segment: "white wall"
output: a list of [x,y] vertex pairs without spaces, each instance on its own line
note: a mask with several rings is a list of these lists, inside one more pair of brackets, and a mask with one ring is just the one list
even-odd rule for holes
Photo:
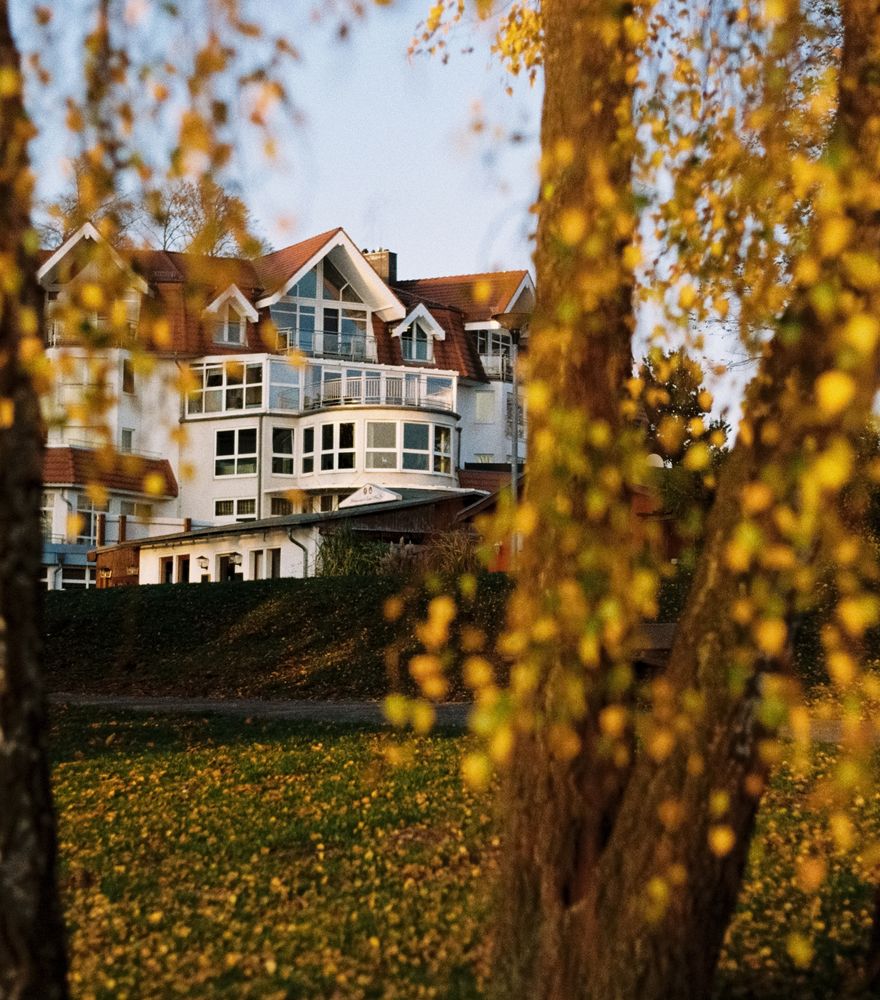
[[[161,559],[173,558],[176,572],[178,556],[190,555],[190,582],[200,582],[202,571],[198,563],[199,557],[207,557],[209,582],[215,582],[219,569],[219,556],[238,552],[242,558],[241,568],[244,581],[253,579],[253,552],[262,552],[262,572],[259,578],[266,579],[269,573],[269,549],[277,548],[281,549],[281,576],[301,578],[305,575],[303,553],[288,537],[288,528],[279,528],[250,532],[238,532],[233,529],[226,535],[198,538],[175,544],[142,548],[140,554],[139,584],[156,584],[161,582]],[[319,545],[319,535],[316,525],[294,529],[294,538],[306,548],[308,555],[308,576],[314,575],[317,552]]]

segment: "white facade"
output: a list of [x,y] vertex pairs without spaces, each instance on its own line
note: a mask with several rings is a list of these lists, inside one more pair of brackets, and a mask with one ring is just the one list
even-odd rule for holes
[[[192,329],[201,330],[198,350],[137,350],[120,342],[87,350],[65,327],[63,302],[75,299],[75,283],[99,280],[91,263],[71,278],[62,268],[67,252],[99,237],[86,226],[40,268],[48,305],[47,355],[55,374],[55,388],[45,403],[48,449],[102,449],[117,453],[115,469],[125,472],[136,457],[151,462],[168,461],[176,488],[158,487],[156,473],[110,477],[106,489],[94,491],[75,477],[47,479],[43,502],[47,587],[65,586],[62,568],[75,566],[85,585],[94,581],[85,553],[96,545],[168,534],[199,525],[221,525],[336,508],[341,500],[364,485],[443,491],[460,490],[458,471],[468,463],[509,463],[513,449],[509,337],[494,320],[451,326],[436,319],[430,301],[407,309],[341,230],[259,294],[230,283],[186,320],[186,345],[194,344]],[[314,566],[316,534],[309,529],[296,544],[276,545],[269,540],[241,549],[244,579],[303,574],[304,555]],[[156,306],[164,276],[156,271],[154,286],[114,254],[111,261],[120,268],[126,326],[134,334],[147,306]],[[172,552],[149,546],[140,581],[156,583],[182,575]],[[483,366],[475,371],[441,363],[467,354],[463,340],[453,352],[454,338],[472,337]],[[197,576],[218,579],[225,540],[205,548],[208,569]],[[96,312],[90,322],[100,332],[108,321]],[[504,308],[523,303],[523,285]],[[269,281],[257,267],[252,284]],[[525,456],[522,433],[515,453]]]

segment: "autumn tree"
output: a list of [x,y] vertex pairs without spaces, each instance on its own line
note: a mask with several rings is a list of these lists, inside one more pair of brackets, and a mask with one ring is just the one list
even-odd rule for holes
[[[228,113],[231,99],[251,108],[246,121],[254,139],[266,141],[272,112],[288,103],[277,71],[296,54],[287,39],[246,19],[238,3],[195,2],[181,9],[168,4],[157,10],[98,0],[91,6],[76,73],[55,75],[52,8],[33,5],[27,55],[11,31],[9,5],[0,2],[0,249],[4,278],[0,292],[0,793],[0,999],[51,1000],[68,996],[62,920],[55,875],[56,838],[46,753],[46,710],[41,668],[40,517],[42,434],[39,394],[50,391],[56,373],[42,349],[44,291],[37,282],[39,235],[34,226],[34,178],[27,157],[37,126],[25,111],[25,88],[44,88],[65,111],[65,127],[82,152],[75,173],[75,191],[57,220],[62,229],[96,215],[105,241],[95,260],[107,279],[101,286],[81,281],[65,308],[72,327],[88,332],[94,311],[107,309],[109,325],[100,336],[126,338],[128,348],[145,352],[168,336],[162,316],[142,316],[138,332],[141,342],[132,344],[124,311],[112,307],[125,293],[124,275],[112,262],[112,246],[126,242],[129,198],[137,205],[162,186],[173,165],[207,193],[228,164],[240,122]],[[149,130],[172,100],[180,117],[170,154],[154,156],[155,136]],[[181,37],[171,60],[162,41],[171,30]],[[248,220],[235,211],[240,247]],[[193,237],[198,242],[207,227],[200,226]]]
[[[843,38],[838,61],[818,62],[816,5],[785,2],[750,5],[619,4],[606,0],[545,0],[507,11],[498,50],[518,68],[542,60],[545,83],[536,262],[538,295],[528,354],[529,472],[525,501],[495,526],[499,537],[515,529],[524,541],[503,651],[513,662],[507,698],[489,680],[475,685],[474,727],[487,737],[486,752],[466,759],[465,776],[480,784],[492,760],[503,768],[504,838],[493,996],[557,999],[707,997],[738,891],[762,791],[778,751],[778,724],[787,719],[798,739],[808,740],[809,725],[788,670],[791,616],[812,606],[817,576],[831,569],[838,597],[822,639],[831,680],[853,705],[859,700],[861,637],[878,619],[876,556],[841,511],[841,490],[856,477],[855,450],[877,388],[880,231],[878,220],[880,7],[868,0],[845,0],[825,27]],[[655,234],[669,249],[656,289],[672,322],[719,322],[736,300],[745,343],[761,355],[731,453],[721,469],[694,581],[668,663],[649,684],[647,708],[637,700],[633,664],[638,621],[656,614],[658,567],[628,499],[629,484],[642,481],[645,446],[633,426],[647,380],[630,377],[642,201],[633,184],[646,164],[665,167],[675,177],[672,196],[652,209]],[[852,729],[842,748],[858,781],[869,781],[864,747]],[[845,809],[848,789],[824,789],[829,811]],[[709,455],[690,448],[695,472],[709,467]]]
[[235,256],[254,257],[271,250],[266,241],[255,235],[255,224],[249,209],[241,196],[223,187],[211,178],[204,177],[197,180],[179,179],[149,194],[144,210],[143,228],[150,244],[165,250],[173,250],[213,256]]

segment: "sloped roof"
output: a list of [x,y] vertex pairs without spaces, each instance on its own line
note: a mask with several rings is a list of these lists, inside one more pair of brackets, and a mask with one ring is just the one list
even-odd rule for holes
[[[151,495],[172,498],[178,496],[178,485],[168,460],[145,458],[140,456],[119,454],[112,451],[105,452],[84,448],[64,446],[60,447],[50,447],[45,450],[43,464],[43,483],[53,486],[86,486],[90,484],[98,484],[108,489],[133,493],[145,496]],[[145,482],[152,475],[161,476],[162,488],[161,495],[146,489]]]
[[[480,499],[480,495],[473,490],[434,490],[403,488],[394,488],[402,499],[370,504],[363,504],[330,512],[321,512],[278,516],[245,522],[237,522],[194,529],[188,532],[179,532],[128,541],[119,545],[135,545],[140,548],[147,548],[180,542],[196,542],[201,539],[227,535],[239,536],[274,528],[296,528],[348,520],[355,520],[372,514],[415,508],[456,499],[464,501]],[[116,548],[113,544],[104,548]]]
[[343,231],[342,226],[331,230],[256,259],[253,263],[261,288],[267,292],[272,292],[282,285],[325,246],[329,241]]
[[414,279],[399,281],[393,286],[396,290],[409,293],[416,299],[424,302],[430,307],[431,303],[460,309],[465,316],[465,322],[479,322],[491,319],[493,315],[505,310],[516,291],[529,272],[525,270],[515,270]]

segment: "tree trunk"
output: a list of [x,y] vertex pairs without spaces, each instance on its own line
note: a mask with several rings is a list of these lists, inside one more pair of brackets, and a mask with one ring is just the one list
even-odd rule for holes
[[[31,242],[29,210],[33,180],[28,167],[27,148],[33,129],[25,115],[20,92],[7,86],[8,93],[0,99],[0,263],[4,282],[0,294],[0,804],[0,1000],[54,1000],[67,997],[62,918],[55,880],[56,840],[46,749],[46,714],[41,672],[41,595],[38,583],[41,554],[40,506],[42,439],[39,407],[26,362],[40,351],[41,295],[36,280],[37,263]],[[0,2],[0,71],[6,86],[19,75],[19,56],[10,32],[8,5]]]
[[[745,581],[727,564],[727,548],[743,515],[742,488],[770,468],[782,493],[799,489],[800,463],[841,433],[855,439],[869,413],[876,382],[877,354],[866,360],[853,404],[835,421],[816,414],[815,378],[836,366],[841,314],[816,314],[806,289],[796,290],[785,328],[800,333],[773,342],[748,397],[748,422],[722,472],[691,594],[677,633],[663,687],[675,721],[673,745],[657,753],[641,752],[630,767],[608,760],[596,721],[610,686],[607,661],[586,677],[586,715],[577,725],[579,752],[566,757],[555,751],[551,723],[560,673],[577,668],[577,651],[564,634],[534,680],[535,725],[519,736],[505,787],[505,849],[497,943],[499,962],[496,996],[542,1000],[695,1000],[709,996],[723,937],[734,909],[767,770],[757,715],[761,675],[786,668],[786,652],[763,654],[749,629],[730,614]],[[545,184],[536,256],[539,297],[536,335],[531,342],[530,377],[554,386],[553,407],[576,408],[615,427],[616,403],[627,375],[629,289],[624,281],[604,282],[604,261],[591,260],[599,284],[614,291],[586,307],[555,351],[543,331],[555,333],[590,262],[560,250],[559,219],[579,194],[591,227],[602,214],[582,175],[573,186]],[[626,99],[622,48],[598,44],[597,18],[610,10],[600,3],[547,2],[543,5],[546,85],[542,142],[546,161],[567,137],[583,164],[612,150],[607,179],[619,194],[630,182],[620,150],[609,140],[610,110]],[[845,40],[835,143],[851,186],[878,173],[880,138],[874,117],[880,104],[880,2],[851,0],[843,5]],[[527,539],[512,614],[514,629],[543,612],[559,578],[569,573],[571,540],[585,537],[569,523],[554,533],[552,517]],[[592,484],[589,469],[565,491],[558,435],[549,448],[540,438],[547,425],[540,412],[530,426],[528,500],[551,493],[581,500]],[[880,259],[880,228],[871,204],[849,208],[853,247]],[[866,312],[878,315],[877,291],[849,286],[845,269],[836,258],[825,262],[826,277]],[[622,562],[633,559],[635,544],[622,532],[618,543]],[[775,580],[783,604],[792,602],[791,583]],[[769,512],[762,526],[771,540],[774,528]],[[561,556],[548,566],[547,551]],[[552,379],[554,362],[563,373]]]

